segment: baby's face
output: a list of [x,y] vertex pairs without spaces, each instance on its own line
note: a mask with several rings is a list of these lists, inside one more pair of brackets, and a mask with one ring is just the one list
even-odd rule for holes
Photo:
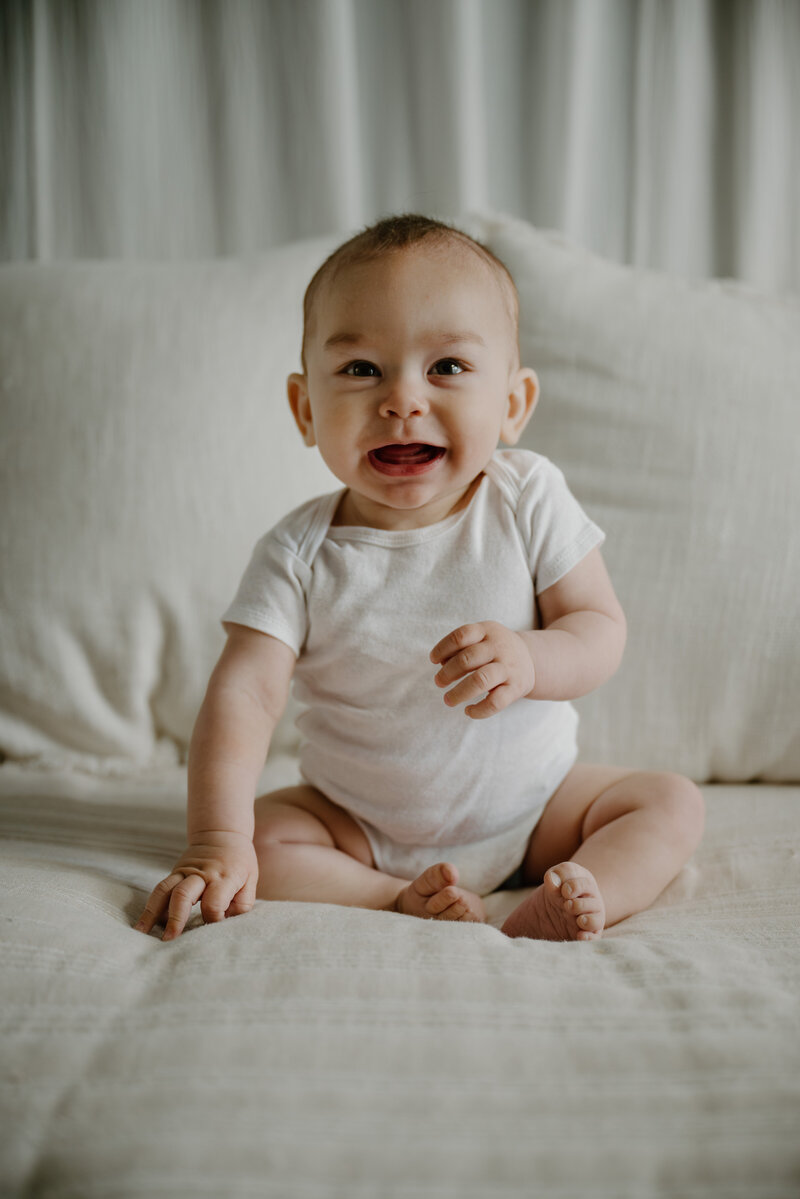
[[465,247],[416,247],[345,268],[319,291],[306,350],[307,374],[289,377],[289,400],[307,444],[317,445],[331,471],[350,489],[343,506],[345,522],[384,528],[406,528],[431,524],[456,510],[502,440],[515,443],[535,403],[537,387],[534,372],[518,367],[515,330],[502,288],[492,269]]

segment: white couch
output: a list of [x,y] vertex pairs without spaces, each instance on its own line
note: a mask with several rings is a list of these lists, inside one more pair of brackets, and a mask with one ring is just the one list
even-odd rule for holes
[[[497,926],[520,896],[490,897],[490,924],[457,926],[329,905],[259,902],[249,916],[191,929],[172,945],[131,930],[147,893],[182,849],[186,746],[205,683],[224,638],[219,622],[257,537],[293,504],[338,485],[294,431],[284,398],[284,376],[297,366],[302,288],[337,238],[301,243],[253,258],[189,264],[91,263],[4,266],[0,271],[0,402],[2,406],[2,576],[0,580],[0,784],[3,1075],[0,1081],[0,1194],[53,1199],[214,1195],[290,1199],[685,1196],[694,1199],[787,1199],[800,1189],[800,854],[800,554],[800,304],[720,282],[692,284],[612,265],[520,222],[485,214],[463,222],[509,264],[521,290],[523,359],[539,371],[543,395],[525,442],[557,460],[582,503],[608,534],[604,554],[630,623],[626,662],[612,682],[580,703],[582,759],[679,770],[704,784],[709,820],[701,850],[654,906],[587,945],[507,940]],[[296,777],[294,728],[287,717],[264,769],[264,789]]]

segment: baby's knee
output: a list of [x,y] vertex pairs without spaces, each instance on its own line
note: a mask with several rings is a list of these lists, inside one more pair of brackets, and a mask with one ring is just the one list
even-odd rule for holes
[[697,785],[687,777],[673,772],[664,772],[651,775],[651,783],[659,811],[668,819],[672,834],[681,841],[688,856],[692,854],[697,847],[703,835],[705,820],[705,805],[702,793]]
[[257,853],[266,852],[269,848],[288,842],[301,842],[316,841],[320,839],[320,822],[313,814],[289,802],[282,801],[270,796],[264,796],[256,800],[254,812],[255,820],[253,840]]

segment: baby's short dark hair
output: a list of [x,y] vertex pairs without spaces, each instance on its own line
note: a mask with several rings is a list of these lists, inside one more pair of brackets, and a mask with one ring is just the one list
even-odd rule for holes
[[407,213],[383,218],[352,237],[336,249],[319,267],[307,287],[303,303],[303,332],[301,352],[302,368],[306,372],[306,344],[316,297],[323,283],[333,279],[340,270],[348,266],[369,261],[402,251],[427,241],[434,245],[455,244],[475,253],[494,273],[501,288],[517,339],[519,311],[518,293],[513,278],[504,263],[486,246],[455,226],[421,214]]

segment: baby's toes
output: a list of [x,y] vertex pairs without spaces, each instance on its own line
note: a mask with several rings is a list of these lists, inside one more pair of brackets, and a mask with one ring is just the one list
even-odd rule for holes
[[596,933],[602,930],[604,926],[604,918],[603,913],[599,911],[579,915],[576,922],[581,932],[592,933]]
[[564,900],[564,909],[576,917],[594,913],[600,911],[602,906],[598,896],[594,895]]
[[421,896],[436,896],[457,882],[458,878],[457,868],[452,863],[442,862],[433,865],[425,869],[421,875],[413,881],[413,887]]
[[546,889],[554,897],[558,896],[564,903],[571,901],[599,896],[599,889],[593,876],[583,868],[574,863],[562,863],[547,872],[544,880]]
[[[431,897],[425,905],[426,909],[431,915],[438,916],[457,904],[459,908],[465,907],[461,891],[453,885],[446,886]],[[453,918],[460,918],[454,914]]]
[[427,913],[436,918],[451,921],[484,922],[486,918],[485,910],[480,897],[470,892],[450,886],[431,898],[426,905]]
[[[561,922],[565,935],[580,940],[594,939],[602,933],[605,925],[605,906],[597,882],[592,874],[576,863],[564,862],[548,871],[544,881],[551,913],[556,923]],[[556,915],[560,907],[561,915]]]

